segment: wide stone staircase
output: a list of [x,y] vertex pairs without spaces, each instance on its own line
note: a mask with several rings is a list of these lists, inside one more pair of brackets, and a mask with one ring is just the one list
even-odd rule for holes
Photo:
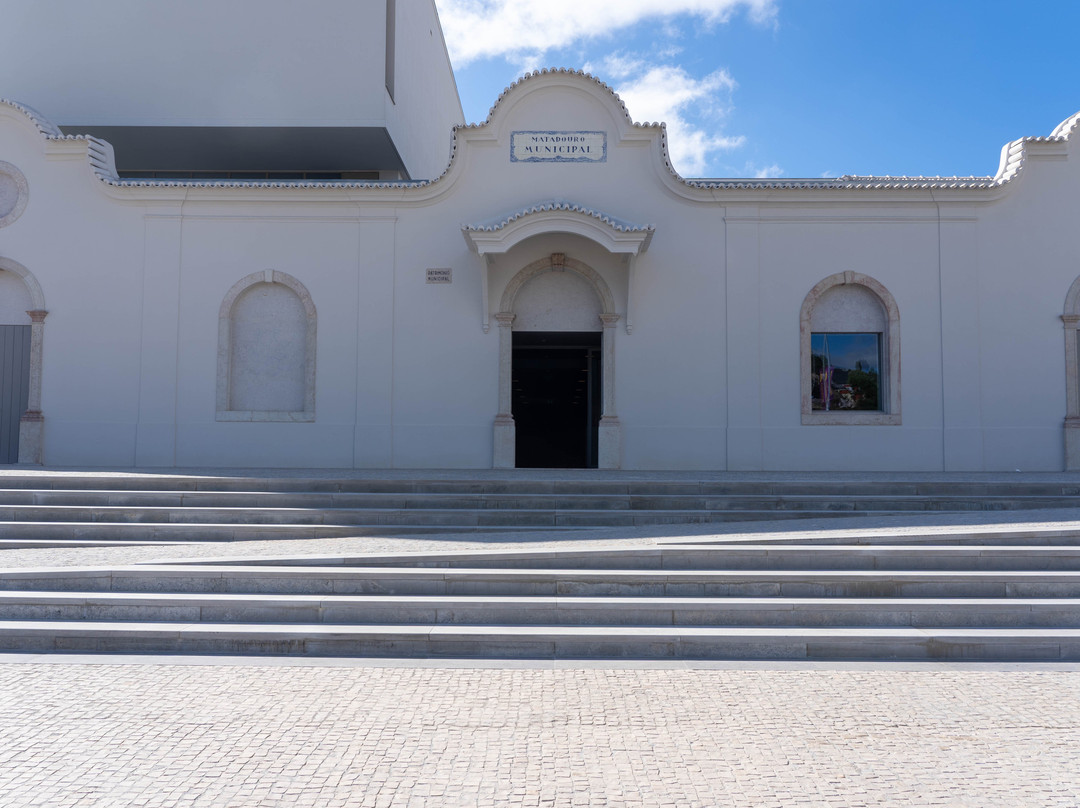
[[[0,651],[410,657],[711,659],[1080,661],[1080,523],[1029,522],[1017,511],[1009,524],[890,529],[848,519],[794,533],[691,528],[650,544],[423,553],[244,557],[242,542],[227,546],[231,557],[99,568],[0,569]],[[626,528],[652,525],[724,523],[738,519],[1075,507],[1080,480],[1005,481],[939,480],[689,479],[679,476],[583,475],[579,478],[402,475],[396,478],[69,474],[8,476],[0,494],[0,533],[13,546],[153,543],[437,532],[507,530],[503,544],[524,530],[565,531],[545,539],[589,539],[582,526]]]
[[918,478],[781,476],[760,475],[757,479],[718,474],[648,474],[588,472],[535,472],[389,473],[382,475],[255,476],[240,474],[29,472],[0,475],[0,549],[33,547],[316,538],[434,533],[579,530],[592,527],[639,527],[670,524],[702,524],[785,519],[1075,507],[1080,501],[1080,477],[1038,480]]
[[107,569],[6,570],[0,578],[0,649],[8,651],[434,657],[882,660],[1080,660],[1080,547],[1076,530],[973,530],[955,534],[906,534],[901,543],[876,533],[873,544],[853,538],[794,543],[775,538],[741,543],[672,544],[634,549],[470,551],[392,556],[316,557],[144,565]]
[[946,545],[939,536],[909,536],[900,544],[750,542],[746,543],[684,544],[626,550],[454,552],[396,556],[310,557],[252,562],[146,565],[109,569],[7,570],[0,582],[0,650],[335,656],[711,659],[865,659],[1080,660],[1080,546],[1073,531],[1026,536],[1022,531],[984,535],[972,530]]

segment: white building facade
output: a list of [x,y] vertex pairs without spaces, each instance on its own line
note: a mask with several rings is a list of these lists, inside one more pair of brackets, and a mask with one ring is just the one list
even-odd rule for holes
[[[313,73],[335,69],[332,92],[290,107],[238,75],[223,105],[208,112],[185,84],[168,108],[126,70],[109,77],[122,86],[86,103],[44,80],[1,91],[0,139],[0,346],[9,411],[8,462],[135,467],[511,468],[517,466],[735,470],[1050,471],[1080,467],[1079,325],[1080,316],[1080,114],[1043,136],[1006,145],[997,176],[957,178],[846,177],[834,180],[683,180],[669,165],[663,126],[635,124],[616,94],[592,77],[572,71],[536,72],[505,91],[483,124],[464,126],[432,4],[358,3],[380,24],[361,26],[375,44],[337,52],[345,63],[309,66]],[[221,143],[269,132],[285,145],[237,171],[214,161],[244,153]],[[303,162],[305,141],[338,155],[337,169]],[[189,79],[209,85],[230,65],[222,61]],[[123,146],[163,165],[126,165]],[[168,162],[186,147],[186,163]]]

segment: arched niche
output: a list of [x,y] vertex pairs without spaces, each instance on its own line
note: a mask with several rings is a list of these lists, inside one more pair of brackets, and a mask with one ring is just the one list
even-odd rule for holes
[[[801,423],[809,425],[901,425],[900,324],[899,310],[894,298],[885,286],[873,278],[856,272],[846,271],[829,276],[814,286],[805,298],[800,311],[800,381]],[[879,335],[877,409],[820,409],[814,398],[814,336],[830,335],[840,339],[860,336]]]
[[44,417],[42,410],[43,329],[47,313],[43,292],[35,276],[21,264],[0,256],[0,273],[9,275],[3,282],[19,295],[17,301],[9,300],[0,317],[5,325],[29,326],[30,330],[26,409],[19,418],[18,435],[18,463],[42,464],[44,460]]
[[220,306],[217,388],[217,420],[222,421],[280,421],[309,422],[315,420],[315,395],[317,319],[315,306],[306,288],[295,278],[283,272],[268,270],[246,276],[229,290]]
[[[621,426],[616,411],[615,388],[615,327],[620,318],[615,309],[615,299],[605,280],[588,265],[558,252],[522,268],[505,287],[495,318],[499,327],[499,406],[494,425],[494,451],[493,464],[495,468],[516,468],[516,432],[512,409],[513,355],[513,332],[518,319],[518,307],[523,308],[521,324],[528,330],[602,330],[601,346],[602,366],[602,407],[598,435],[598,464],[600,468],[619,468],[621,464]],[[568,312],[553,308],[548,319],[543,320],[543,306],[546,301],[557,302],[558,295],[575,291],[592,293],[592,297],[577,295]],[[546,278],[550,274],[571,274],[570,281]],[[590,323],[587,319],[591,310],[595,320]]]

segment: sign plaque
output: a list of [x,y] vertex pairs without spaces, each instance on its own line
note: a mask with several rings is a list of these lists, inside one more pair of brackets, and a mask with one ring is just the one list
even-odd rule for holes
[[426,284],[452,284],[452,268],[428,268],[426,271]]
[[607,156],[606,132],[598,131],[516,131],[511,133],[511,162],[550,162],[563,163],[606,162]]

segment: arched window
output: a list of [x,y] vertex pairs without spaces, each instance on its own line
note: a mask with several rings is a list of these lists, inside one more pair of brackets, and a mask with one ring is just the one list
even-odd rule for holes
[[277,271],[266,271],[247,276],[235,285],[225,297],[219,315],[217,418],[222,421],[315,421],[316,310],[305,287],[293,277]]
[[827,277],[813,288],[804,301],[800,317],[801,365],[801,412],[803,424],[864,425],[900,425],[900,347],[899,314],[895,301],[885,287],[872,278],[852,271]]

